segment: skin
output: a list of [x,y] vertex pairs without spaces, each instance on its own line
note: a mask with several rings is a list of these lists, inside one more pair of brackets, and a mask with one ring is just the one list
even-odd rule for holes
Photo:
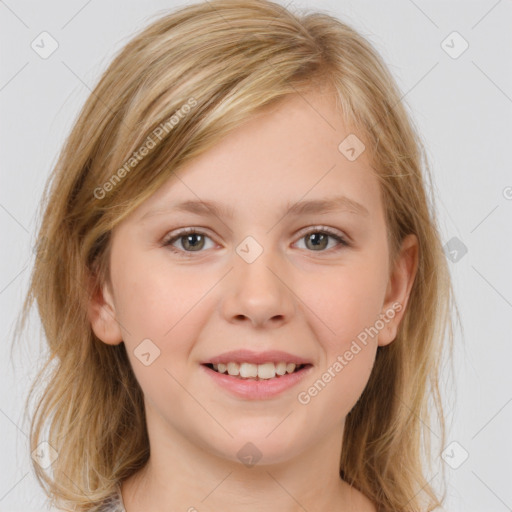
[[[88,314],[95,334],[106,344],[125,343],[135,375],[144,393],[151,454],[147,467],[123,482],[122,493],[127,512],[168,510],[235,511],[318,511],[323,510],[376,511],[371,501],[339,478],[339,459],[345,418],[364,390],[373,366],[377,348],[393,342],[404,312],[417,268],[418,242],[413,234],[406,238],[394,269],[388,268],[388,246],[384,212],[378,184],[364,152],[354,161],[349,161],[337,147],[351,133],[335,110],[335,98],[316,89],[305,95],[291,95],[229,134],[223,141],[185,166],[158,191],[113,230],[111,261],[112,290],[107,285],[92,298]],[[218,387],[200,367],[200,362],[226,351],[241,348],[257,351],[279,349],[311,359],[314,371],[297,386],[270,400],[243,400]],[[307,389],[348,349],[361,331],[372,325],[396,303],[403,306],[383,327],[308,404],[298,403],[297,394]],[[301,200],[324,199],[336,193],[350,197],[368,209],[367,216],[346,208],[326,213],[283,216],[285,206]],[[172,212],[171,203],[188,199],[215,200],[233,209],[233,217]],[[235,250],[248,235],[255,239],[264,252],[249,264]],[[133,352],[148,337],[161,353],[149,366],[143,365]],[[313,233],[321,233],[321,226],[330,227],[352,243],[346,248],[331,238],[315,249]],[[247,468],[236,454],[250,440],[263,455],[256,465]],[[173,245],[183,256],[162,245],[165,238],[189,226],[207,236],[177,239]]]

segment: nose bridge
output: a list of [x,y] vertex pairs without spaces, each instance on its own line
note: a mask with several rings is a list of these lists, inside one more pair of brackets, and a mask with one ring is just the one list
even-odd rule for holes
[[233,258],[234,268],[229,280],[228,288],[224,297],[223,313],[228,321],[245,318],[255,325],[262,325],[271,320],[284,322],[288,321],[294,310],[293,295],[287,287],[283,261],[279,254],[278,248],[271,246],[270,241],[271,237],[266,237],[263,245],[253,236],[248,236],[235,247]]

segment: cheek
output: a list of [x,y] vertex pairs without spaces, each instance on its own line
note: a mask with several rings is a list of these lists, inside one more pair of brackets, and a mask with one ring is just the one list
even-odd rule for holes
[[328,417],[331,424],[337,424],[342,421],[358,401],[366,386],[373,368],[377,348],[378,332],[374,328],[378,312],[377,302],[366,301],[355,293],[346,301],[338,301],[338,309],[333,309],[329,320],[331,328],[335,329],[334,335],[327,329],[323,330],[324,334],[318,338],[323,347],[323,357],[316,372],[301,389],[302,394],[297,395],[299,403],[308,406],[311,416]]
[[[123,330],[123,338],[136,376],[143,387],[153,385],[155,372],[162,376],[158,381],[167,380],[171,377],[163,371],[167,370],[181,380],[186,377],[187,367],[183,363],[190,360],[190,354],[205,325],[212,313],[211,290],[219,280],[218,276],[209,273],[201,274],[196,271],[184,272],[180,269],[172,269],[164,263],[152,261],[147,257],[130,254],[117,269],[117,287],[120,296],[116,302],[116,311]],[[147,367],[138,359],[141,353],[150,353],[145,359],[155,360]]]
[[146,265],[127,265],[125,275],[118,274],[119,301],[116,305],[118,319],[123,329],[123,338],[134,373],[148,400],[158,400],[165,396],[178,396],[182,391],[176,381],[185,383],[189,370],[186,363],[204,324],[202,319],[207,318],[204,298],[213,285],[204,279],[191,279],[182,273],[171,272]]
[[299,401],[307,407],[311,406],[310,413],[319,418],[331,417],[329,422],[333,424],[342,422],[358,401],[366,386],[372,370],[375,353],[374,347],[361,345],[360,351],[352,355],[350,361],[341,353],[339,359],[325,367],[299,398]]
[[[360,398],[368,382],[373,368],[377,347],[376,341],[372,341],[370,336],[364,342],[349,333],[345,336],[338,337],[337,342],[326,347],[326,360],[322,362],[317,370],[298,392],[297,399],[300,408],[304,408],[309,421],[318,421],[318,431],[341,424]],[[347,331],[357,331],[354,327],[347,327]]]
[[371,374],[377,349],[378,331],[376,327],[382,309],[387,283],[387,260],[381,248],[374,247],[350,263],[325,276],[323,288],[316,288],[312,299],[314,303],[313,310],[319,312],[322,321],[329,329],[319,323],[323,333],[322,339],[326,358],[303,396],[304,402],[310,401],[315,403],[312,407],[332,411],[334,423],[340,421],[349,413],[360,397]]
[[180,327],[186,317],[193,312],[212,286],[212,279],[195,277],[186,272],[171,271],[169,267],[150,257],[143,254],[130,254],[125,258],[120,258],[117,270],[115,286],[119,292],[116,302],[116,311],[118,319],[125,329],[127,337],[134,344],[138,339],[151,338],[157,343],[165,345],[168,341]]
[[386,273],[387,269],[380,259],[374,258],[366,258],[349,265],[337,267],[324,275],[315,275],[315,286],[306,283],[301,296],[308,297],[304,302],[315,315],[311,316],[324,334],[330,352],[344,350],[351,340],[355,338],[366,329],[374,325],[380,314],[384,298],[386,286]]

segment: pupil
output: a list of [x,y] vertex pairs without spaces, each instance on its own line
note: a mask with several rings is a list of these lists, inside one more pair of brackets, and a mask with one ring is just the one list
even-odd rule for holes
[[325,244],[323,244],[327,238],[324,233],[314,233],[310,235],[312,240],[313,240],[313,247],[320,247],[318,246],[324,247]]
[[201,237],[201,235],[197,234],[189,234],[191,235],[186,235],[186,244],[189,244],[192,248],[196,248],[201,246],[201,239],[198,244],[199,245],[195,245],[193,241],[191,244],[191,240],[192,240],[196,237]]

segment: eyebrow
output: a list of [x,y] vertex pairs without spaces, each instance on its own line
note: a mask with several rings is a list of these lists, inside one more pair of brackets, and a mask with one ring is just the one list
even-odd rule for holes
[[[310,214],[327,213],[335,211],[344,211],[365,216],[369,215],[368,209],[360,203],[344,195],[329,198],[312,200],[305,200],[294,203],[289,203],[285,206],[283,216],[288,215],[297,216]],[[234,214],[234,209],[223,204],[208,200],[188,200],[182,202],[170,205],[168,209],[156,210],[148,211],[141,219],[141,220],[154,215],[175,212],[188,212],[200,215],[233,218]]]

